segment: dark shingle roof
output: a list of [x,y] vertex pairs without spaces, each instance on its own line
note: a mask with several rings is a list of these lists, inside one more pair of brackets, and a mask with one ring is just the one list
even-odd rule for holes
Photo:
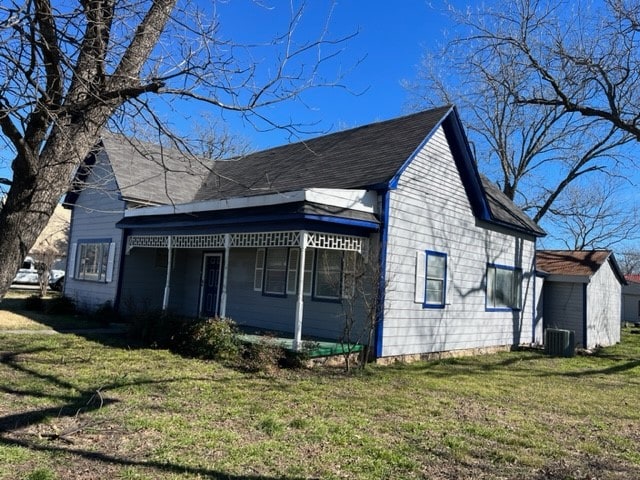
[[196,200],[204,200],[300,190],[306,188],[330,188],[351,189],[378,186],[390,180],[435,127],[452,108],[447,106],[327,135],[258,152],[230,161],[216,162],[215,171],[209,175],[196,196]]
[[357,189],[383,188],[391,184],[402,168],[438,125],[443,124],[453,151],[475,213],[480,218],[537,236],[546,234],[491,182],[477,173],[454,108],[445,106],[265,150],[234,159],[215,162],[189,157],[178,151],[127,139],[111,134],[104,134],[103,144],[111,162],[123,198],[130,201],[158,204],[183,203],[286,192],[311,188]]
[[545,235],[546,233],[505,195],[498,187],[498,186],[483,175],[481,175],[482,184],[488,201],[492,216],[496,221],[517,227],[526,231],[530,231],[535,234],[540,235]]

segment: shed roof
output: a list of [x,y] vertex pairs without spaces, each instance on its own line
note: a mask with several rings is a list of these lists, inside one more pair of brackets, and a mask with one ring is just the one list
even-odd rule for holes
[[572,276],[589,278],[595,274],[605,262],[609,261],[615,274],[622,283],[626,283],[623,276],[620,271],[612,251],[608,250],[584,250],[580,251],[566,250],[540,250],[536,252],[536,268],[552,275]]

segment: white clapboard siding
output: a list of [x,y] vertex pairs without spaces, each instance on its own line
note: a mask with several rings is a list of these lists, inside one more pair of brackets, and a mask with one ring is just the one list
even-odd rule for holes
[[[439,129],[402,174],[397,187],[390,195],[388,240],[386,266],[387,287],[385,301],[382,348],[382,356],[389,356],[528,343],[532,341],[533,319],[533,283],[534,237],[522,237],[498,228],[487,229],[477,224],[443,131]],[[523,307],[521,311],[493,312],[485,311],[485,279],[487,262],[523,268]],[[447,257],[447,275],[446,304],[444,309],[423,308],[416,300],[416,264],[417,252],[426,250],[445,253]]]
[[620,341],[621,315],[621,285],[610,264],[607,260],[595,273],[587,287],[587,348],[612,345]]

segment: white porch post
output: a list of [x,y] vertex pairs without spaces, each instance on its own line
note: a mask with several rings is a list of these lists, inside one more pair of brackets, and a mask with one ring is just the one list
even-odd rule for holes
[[304,305],[304,273],[306,249],[308,239],[306,231],[300,231],[300,251],[298,273],[297,298],[296,307],[295,329],[295,333],[293,345],[294,350],[299,351],[302,346],[301,336]]
[[163,300],[162,305],[162,310],[166,311],[168,308],[170,293],[170,285],[172,266],[172,259],[173,253],[172,244],[172,240],[173,236],[169,235],[167,241],[168,256],[166,280],[165,284]]
[[224,261],[223,271],[221,296],[219,317],[224,318],[226,315],[227,291],[227,284],[229,261],[230,243],[230,234],[226,233],[224,239],[224,248],[225,246]]

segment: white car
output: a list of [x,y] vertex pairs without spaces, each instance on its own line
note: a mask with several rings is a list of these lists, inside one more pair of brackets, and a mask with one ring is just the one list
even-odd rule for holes
[[[37,264],[32,257],[26,257],[21,267],[18,271],[12,283],[14,284],[31,285],[39,285],[39,278]],[[65,271],[61,260],[57,260],[53,265],[51,270],[49,272],[49,286],[54,290],[61,291],[64,284]]]

